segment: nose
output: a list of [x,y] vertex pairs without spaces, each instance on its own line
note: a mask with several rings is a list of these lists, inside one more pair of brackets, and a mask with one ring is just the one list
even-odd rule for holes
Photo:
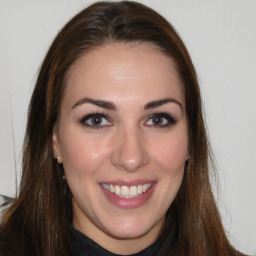
[[119,133],[116,139],[116,146],[113,151],[112,156],[112,164],[114,164],[117,168],[125,170],[128,172],[133,172],[137,170],[141,167],[147,165],[149,161],[149,157],[143,137],[135,128],[133,131],[129,130],[130,131],[125,131],[119,132]]

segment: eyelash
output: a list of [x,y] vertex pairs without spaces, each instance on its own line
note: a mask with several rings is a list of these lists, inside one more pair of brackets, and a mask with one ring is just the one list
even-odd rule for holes
[[107,126],[111,126],[109,125],[96,125],[85,123],[89,120],[93,118],[97,118],[109,120],[107,121],[110,122],[108,116],[102,113],[98,113],[96,112],[85,116],[80,119],[80,123],[85,126],[91,129],[98,129],[103,128]]
[[158,119],[162,118],[166,120],[165,121],[166,123],[162,125],[163,124],[157,125],[158,124],[147,125],[149,126],[153,126],[159,128],[164,128],[177,123],[177,121],[172,115],[165,113],[155,113],[151,115],[146,123],[150,120],[151,120],[152,122],[153,118],[158,118]]
[[[91,129],[100,129],[109,126],[111,126],[111,124],[109,116],[106,115],[102,113],[97,113],[97,112],[85,116],[80,119],[79,122],[83,125]],[[163,128],[167,127],[171,125],[174,125],[177,121],[172,115],[165,113],[155,113],[151,115],[150,115],[148,119],[145,123],[146,126],[150,127]],[[102,120],[103,119],[107,120],[108,124],[103,124],[105,125],[99,124],[100,125],[92,124],[92,118],[98,118]],[[153,124],[152,122],[153,118],[162,119],[162,122],[165,122],[165,124]],[[91,124],[85,123],[89,121],[90,120]],[[152,124],[148,124],[146,123],[151,122]]]

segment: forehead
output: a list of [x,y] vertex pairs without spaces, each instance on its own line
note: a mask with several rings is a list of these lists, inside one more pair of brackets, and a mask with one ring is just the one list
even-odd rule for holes
[[174,60],[166,55],[155,46],[148,44],[135,44],[113,43],[98,47],[93,49],[86,53],[73,64],[68,73],[66,83],[66,91],[64,97],[64,101],[71,98],[90,97],[102,98],[110,100],[117,100],[118,97],[123,100],[131,97],[135,98],[136,94],[142,100],[154,100],[154,97],[176,97],[184,104],[184,97],[183,86],[179,77]]

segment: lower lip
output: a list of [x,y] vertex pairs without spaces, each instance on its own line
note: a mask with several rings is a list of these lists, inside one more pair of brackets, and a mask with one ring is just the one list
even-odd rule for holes
[[100,186],[104,194],[110,203],[120,208],[129,209],[141,207],[143,205],[149,200],[155,188],[156,184],[157,183],[153,183],[151,187],[145,192],[138,196],[134,198],[124,198],[120,197],[113,193],[103,188],[103,187],[101,184]]

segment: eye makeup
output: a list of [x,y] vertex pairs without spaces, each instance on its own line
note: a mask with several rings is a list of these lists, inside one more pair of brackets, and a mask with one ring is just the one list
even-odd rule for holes
[[151,115],[150,116],[148,120],[148,121],[145,122],[145,125],[149,127],[162,128],[168,127],[177,123],[177,120],[171,115],[167,113],[163,112],[164,113],[155,113]]
[[[91,129],[98,129],[108,127],[112,125],[112,123],[111,118],[107,115],[103,113],[95,112],[96,113],[91,113],[86,115],[79,119],[79,123],[86,127],[90,128]],[[165,112],[161,112],[159,113],[154,113],[148,116],[143,124],[147,127],[152,128],[164,128],[168,127],[177,123],[177,119],[172,116],[171,114]]]
[[111,125],[111,123],[108,116],[105,114],[96,112],[94,113],[93,113],[83,116],[79,121],[82,125],[87,127],[91,129],[97,129],[106,127]]

